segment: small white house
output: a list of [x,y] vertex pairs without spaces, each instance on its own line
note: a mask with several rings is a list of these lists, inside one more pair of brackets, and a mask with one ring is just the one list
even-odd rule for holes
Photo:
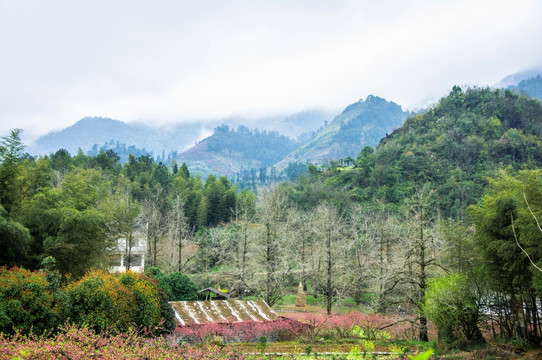
[[132,235],[131,246],[127,249],[127,239],[123,238],[117,239],[117,247],[113,251],[113,257],[110,269],[111,272],[122,272],[128,270],[128,269],[135,272],[143,272],[145,264],[145,257],[147,249],[147,242],[145,227],[135,230]]

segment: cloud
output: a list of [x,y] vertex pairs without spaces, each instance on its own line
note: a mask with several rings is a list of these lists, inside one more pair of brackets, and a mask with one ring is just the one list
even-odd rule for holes
[[536,1],[381,1],[272,1],[197,2],[179,1],[108,1],[76,2],[64,0],[37,2],[5,0],[0,5],[0,134],[13,127],[27,128],[33,137],[48,130],[66,126],[87,115],[107,116],[126,121],[172,122],[201,120],[239,115],[268,115],[293,112],[309,108],[341,108],[370,94],[383,96],[408,108],[420,106],[443,95],[455,84],[493,84],[508,74],[542,63],[542,48],[537,46],[542,29],[542,5]]

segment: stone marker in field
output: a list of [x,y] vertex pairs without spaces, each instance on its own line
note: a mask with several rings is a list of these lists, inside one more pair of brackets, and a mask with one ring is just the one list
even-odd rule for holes
[[295,304],[296,308],[305,308],[306,306],[306,296],[304,291],[302,282],[300,282],[298,288],[297,297],[296,295],[296,300]]

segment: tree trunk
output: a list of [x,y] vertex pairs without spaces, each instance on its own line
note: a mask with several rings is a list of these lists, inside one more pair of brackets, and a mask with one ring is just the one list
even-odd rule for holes
[[328,233],[327,246],[327,277],[326,292],[327,304],[326,308],[327,312],[327,316],[331,314],[332,297],[333,296],[332,291],[332,265],[331,242],[331,235],[332,234]]
[[272,263],[271,240],[271,231],[270,226],[268,223],[266,226],[266,269],[267,275],[266,273],[267,278],[266,285],[266,301],[271,307],[271,294],[273,274],[272,273],[272,266],[271,261]]
[[419,340],[427,343],[428,339],[427,318],[423,312],[423,302],[425,301],[426,281],[426,269],[425,254],[426,248],[425,243],[423,221],[423,208],[420,211],[420,227],[419,260],[420,273],[419,274],[419,296],[420,318]]

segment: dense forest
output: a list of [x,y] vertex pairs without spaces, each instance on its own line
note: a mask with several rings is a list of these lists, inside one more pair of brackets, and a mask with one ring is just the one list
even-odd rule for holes
[[542,78],[539,74],[535,77],[529,78],[522,80],[516,85],[510,86],[508,89],[525,94],[534,98],[542,99]]
[[[227,178],[210,176],[205,180],[191,175],[184,163],[180,167],[176,164],[170,169],[161,163],[157,163],[148,155],[135,156],[130,154],[127,162],[122,166],[118,155],[112,150],[102,151],[96,156],[85,155],[81,152],[72,158],[67,151],[62,149],[53,154],[35,159],[25,154],[19,136],[20,130],[13,130],[10,136],[3,138],[1,149],[2,164],[0,168],[1,199],[2,248],[1,263],[7,265],[21,265],[31,269],[37,268],[44,257],[53,255],[61,272],[78,276],[91,266],[106,267],[107,253],[115,247],[117,238],[128,238],[136,222],[146,223],[149,246],[149,265],[155,264],[167,237],[170,247],[183,241],[175,229],[192,232],[230,220],[238,202],[253,204],[254,196],[246,191],[238,192]],[[179,262],[171,267],[181,266]],[[160,241],[162,248],[156,245]]]
[[[542,227],[542,102],[510,91],[483,88],[463,89],[455,86],[450,94],[425,111],[409,116],[403,126],[385,136],[377,147],[362,147],[356,159],[338,159],[323,166],[308,164],[307,171],[294,182],[284,183],[254,193],[238,189],[225,177],[208,176],[205,180],[191,174],[186,164],[167,166],[146,155],[130,156],[123,166],[114,150],[100,151],[95,157],[80,153],[72,157],[64,150],[37,159],[26,155],[17,130],[2,139],[0,149],[0,216],[2,264],[38,268],[41,260],[53,256],[61,273],[80,278],[90,266],[108,268],[107,255],[117,238],[128,238],[137,223],[146,223],[148,263],[166,273],[177,271],[190,275],[200,288],[218,284],[235,296],[248,292],[274,305],[300,281],[308,293],[324,299],[329,314],[336,303],[348,298],[359,304],[365,302],[376,312],[396,312],[398,308],[411,315],[420,340],[428,341],[428,319],[437,326],[440,341],[460,347],[483,343],[487,337],[498,337],[524,343],[538,343],[542,337],[542,322],[539,316],[542,287]],[[228,128],[215,130],[225,138],[233,132]]]
[[228,125],[223,125],[215,128],[213,135],[207,139],[208,150],[212,152],[229,153],[239,153],[245,158],[258,160],[265,166],[270,166],[282,159],[287,154],[299,145],[295,141],[274,131],[260,130],[253,130],[241,125],[236,129],[230,129]]
[[[91,148],[86,154],[90,156],[95,157],[101,152],[105,152],[111,150],[116,153],[119,158],[120,163],[123,164],[127,162],[130,154],[137,158],[144,155],[148,155],[154,158],[154,155],[152,151],[147,151],[145,148],[141,149],[132,144],[128,146],[124,143],[117,141],[110,140],[102,145],[94,144]],[[167,159],[164,153],[162,156],[158,155],[156,162],[163,162],[168,164],[172,164],[172,159],[171,154]]]
[[332,160],[349,157],[355,157],[364,146],[376,146],[381,139],[389,133],[402,125],[403,121],[407,115],[398,104],[370,94],[365,100],[362,99],[348,106],[330,122],[313,134],[306,142],[290,153],[277,166],[282,170],[290,163],[309,161],[318,164],[322,164]]
[[464,217],[467,206],[476,203],[482,195],[486,177],[495,175],[498,169],[534,169],[542,164],[542,109],[539,101],[507,91],[485,89],[471,89],[464,91],[455,86],[453,91],[431,109],[408,118],[404,125],[382,140],[377,149],[366,147],[358,154],[354,171],[330,171],[311,178],[313,182],[321,183],[327,186],[348,188],[353,198],[367,204],[373,204],[377,201],[399,205],[419,187],[428,182],[438,194],[438,207],[441,217],[459,219]]

